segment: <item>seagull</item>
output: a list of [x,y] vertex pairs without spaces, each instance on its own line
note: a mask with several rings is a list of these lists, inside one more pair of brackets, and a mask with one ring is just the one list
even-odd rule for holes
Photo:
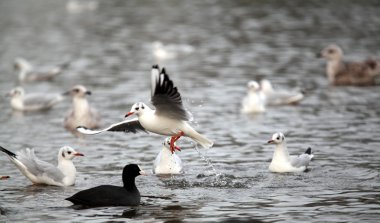
[[240,110],[244,113],[261,113],[265,112],[265,107],[266,99],[265,95],[261,90],[260,85],[255,81],[249,81],[247,85],[248,87],[248,91],[246,97],[243,99],[242,104],[242,110]]
[[266,97],[266,104],[269,105],[281,105],[292,104],[296,104],[301,101],[304,97],[303,93],[298,91],[296,91],[274,90],[270,81],[265,79],[264,79],[260,81],[261,90],[264,94]]
[[123,187],[110,185],[103,185],[81,191],[68,198],[64,199],[71,202],[75,205],[80,205],[92,207],[107,206],[138,206],[140,203],[141,197],[139,192],[135,184],[135,178],[140,175],[146,175],[137,164],[129,164],[124,167],[122,175]]
[[16,58],[14,62],[14,68],[18,73],[18,78],[20,82],[24,82],[43,81],[49,81],[61,73],[66,69],[68,68],[70,62],[66,62],[56,66],[44,69],[35,69],[32,64],[25,59],[23,58]]
[[0,176],[0,180],[5,180],[11,178],[8,176]]
[[65,128],[71,131],[75,131],[76,127],[80,126],[84,126],[91,129],[96,128],[100,126],[100,116],[99,112],[90,106],[86,98],[87,95],[91,95],[91,91],[88,91],[84,86],[80,85],[76,85],[70,90],[64,93],[64,95],[68,95],[72,96],[73,102],[73,107],[68,113],[64,120],[64,124]]
[[[180,158],[177,154],[171,152],[170,147],[170,137],[167,137],[164,142],[163,144],[163,148],[162,149],[157,156],[154,162],[153,173],[156,174],[180,174],[182,170],[183,167],[182,162]],[[180,151],[180,148],[175,145],[177,144],[174,144],[174,149]]]
[[193,47],[191,45],[181,44],[176,44],[164,45],[162,42],[156,41],[152,43],[153,53],[154,56],[156,61],[158,62],[175,58],[179,55],[182,55],[189,54],[195,51]]
[[134,104],[131,109],[125,116],[125,118],[135,114],[138,118],[124,120],[124,121],[114,124],[102,130],[90,130],[86,127],[80,126],[76,129],[81,133],[90,135],[100,133],[106,131],[119,131],[136,133],[140,131],[147,132],[152,132],[161,135],[171,136],[170,144],[170,148],[173,153],[175,149],[174,144],[180,137],[185,136],[189,137],[206,148],[212,147],[213,142],[197,132],[192,128],[188,122],[191,120],[191,115],[183,106],[181,96],[177,89],[166,73],[165,68],[160,71],[158,65],[154,65],[152,68],[151,77],[151,102],[156,108],[155,110],[140,102]]
[[335,44],[331,44],[322,50],[317,56],[325,58],[327,60],[326,71],[327,76],[330,84],[335,85],[357,85],[359,86],[374,85],[376,76],[380,75],[380,60],[370,59],[366,59],[365,61],[355,62],[343,62],[343,52],[341,48]]
[[309,148],[302,154],[298,156],[289,156],[285,140],[284,134],[279,132],[272,135],[272,139],[268,141],[268,144],[276,144],[275,150],[269,169],[272,172],[276,172],[280,173],[285,172],[301,172],[306,170],[310,162],[314,155],[312,153],[311,148]]
[[58,103],[63,100],[63,98],[61,94],[50,94],[36,93],[26,94],[23,88],[21,87],[16,87],[6,94],[6,96],[11,97],[10,103],[12,108],[15,110],[22,111],[35,111],[48,110]]
[[76,169],[72,161],[75,156],[83,156],[83,154],[75,151],[74,149],[68,146],[64,146],[59,150],[58,155],[58,164],[56,168],[54,165],[41,160],[36,157],[33,149],[28,148],[20,151],[16,153],[16,154],[0,146],[0,151],[5,153],[8,157],[16,166],[21,172],[24,175],[35,184],[42,184],[58,186],[69,186],[74,185],[76,176]]

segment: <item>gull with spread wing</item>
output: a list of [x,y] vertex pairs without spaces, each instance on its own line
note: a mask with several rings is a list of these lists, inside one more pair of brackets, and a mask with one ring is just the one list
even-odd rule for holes
[[112,125],[107,128],[100,130],[91,130],[80,125],[77,129],[80,133],[92,135],[107,131],[119,131],[135,133],[139,131],[147,132],[151,132],[162,135],[171,136],[170,144],[170,148],[173,153],[175,149],[174,144],[180,137],[185,136],[189,137],[206,148],[212,147],[213,142],[197,132],[190,126],[189,122],[191,118],[191,114],[184,108],[180,94],[169,77],[164,68],[160,71],[158,65],[154,65],[152,68],[151,77],[151,101],[156,109],[152,109],[142,102],[135,103],[125,117],[135,115],[138,117],[134,119],[128,119]]

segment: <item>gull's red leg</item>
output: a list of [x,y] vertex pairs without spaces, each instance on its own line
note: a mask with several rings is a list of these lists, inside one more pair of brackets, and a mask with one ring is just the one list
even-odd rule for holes
[[171,137],[170,148],[170,149],[173,154],[176,149],[179,151],[181,151],[180,149],[175,147],[174,144],[181,136],[184,136],[184,132],[182,131],[179,132],[179,133]]

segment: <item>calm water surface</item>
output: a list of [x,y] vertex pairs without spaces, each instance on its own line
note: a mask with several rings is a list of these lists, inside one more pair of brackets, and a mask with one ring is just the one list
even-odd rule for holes
[[[164,65],[181,92],[186,105],[194,113],[196,129],[215,140],[215,146],[209,150],[199,149],[212,162],[214,169],[201,157],[189,140],[180,140],[183,151],[179,154],[186,166],[184,175],[170,177],[146,176],[136,179],[139,188],[144,197],[139,208],[114,207],[74,210],[65,198],[80,190],[102,184],[121,185],[121,170],[125,164],[135,162],[148,172],[152,169],[152,162],[161,148],[163,136],[108,133],[83,139],[76,138],[63,128],[63,118],[71,105],[70,100],[65,101],[50,111],[41,113],[13,113],[6,98],[0,98],[0,141],[2,146],[14,151],[28,147],[34,148],[41,159],[56,163],[56,153],[61,146],[70,145],[87,156],[74,159],[79,174],[75,186],[64,188],[44,186],[33,186],[1,153],[0,158],[0,175],[10,175],[11,179],[0,182],[0,221],[57,222],[98,222],[111,221],[145,222],[254,220],[265,222],[379,222],[380,179],[379,175],[380,121],[380,87],[328,87],[324,72],[324,61],[315,58],[315,53],[329,43],[339,43],[352,60],[373,56],[380,58],[380,4],[376,1],[126,1],[99,1],[96,9],[67,10],[67,1],[31,0],[0,1],[0,89],[2,95],[18,84],[11,64],[15,57],[22,56],[37,64],[52,64],[67,60],[72,60],[70,69],[51,83],[32,83],[24,86],[28,92],[63,92],[78,82],[88,87],[94,93],[89,99],[91,104],[101,111],[104,125],[120,121],[133,103],[139,101],[149,102],[150,66],[155,63]],[[246,92],[246,84],[249,80],[267,78],[282,88],[300,87],[306,90],[308,97],[298,106],[268,108],[265,114],[254,116],[240,114],[240,103]],[[267,170],[274,148],[265,144],[275,131],[286,132],[290,153],[300,153],[310,146],[316,155],[309,172],[292,174],[273,174]],[[159,61],[152,55],[152,44],[156,41],[173,45],[177,52],[177,57]],[[184,47],[193,47],[193,52],[182,52]]]

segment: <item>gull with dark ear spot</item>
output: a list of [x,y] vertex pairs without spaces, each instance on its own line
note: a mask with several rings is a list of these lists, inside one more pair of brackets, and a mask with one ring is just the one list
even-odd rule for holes
[[280,173],[285,172],[301,172],[306,170],[311,160],[314,156],[311,151],[311,148],[309,148],[302,154],[298,156],[290,156],[288,152],[285,140],[285,137],[283,133],[280,132],[273,134],[272,138],[268,142],[268,144],[275,144],[276,146],[271,163],[268,169],[272,172],[276,172]]
[[75,132],[76,127],[80,126],[84,126],[90,129],[96,128],[100,126],[100,115],[98,111],[91,107],[86,97],[87,95],[91,95],[91,92],[81,85],[76,85],[70,90],[64,93],[65,95],[69,95],[72,97],[73,105],[67,116],[65,117],[64,124],[65,128],[71,131]]
[[[179,174],[182,172],[183,166],[182,162],[180,158],[176,153],[172,153],[170,149],[171,145],[170,144],[171,137],[167,137],[164,142],[163,144],[163,148],[162,149],[157,156],[154,162],[153,171],[154,174]],[[181,151],[180,150],[180,149],[175,142],[174,146],[175,150]]]
[[11,98],[10,102],[12,109],[20,111],[37,111],[48,110],[63,100],[63,98],[61,94],[38,93],[34,93],[26,94],[23,88],[21,87],[16,87],[6,94],[6,96]]
[[54,165],[41,160],[37,158],[35,154],[33,149],[27,149],[14,153],[0,146],[0,151],[6,154],[12,163],[14,163],[21,172],[26,177],[35,184],[42,184],[58,186],[69,186],[74,185],[76,176],[76,169],[72,161],[73,158],[77,156],[82,156],[84,155],[76,151],[72,148],[68,146],[64,146],[59,150],[58,155],[58,165],[54,167]]
[[87,128],[80,126],[76,129],[83,134],[97,134],[106,131],[117,131],[128,132],[147,131],[166,136],[171,136],[170,148],[173,153],[174,151],[174,142],[183,136],[189,137],[206,148],[212,147],[213,142],[193,129],[188,122],[191,120],[191,114],[184,108],[180,94],[167,73],[164,68],[160,71],[158,65],[153,65],[151,73],[151,101],[156,109],[152,109],[142,102],[135,103],[125,117],[136,115],[138,119],[132,119],[117,123],[101,130],[90,130]]
[[125,166],[123,170],[122,175],[123,186],[103,185],[80,191],[72,196],[65,199],[71,202],[75,205],[81,205],[85,207],[115,206],[137,206],[140,204],[141,196],[135,184],[135,178],[140,175],[146,175],[144,171],[136,164],[130,164]]
[[363,86],[374,85],[376,76],[380,75],[380,60],[374,59],[367,59],[363,61],[357,62],[343,62],[343,52],[341,48],[335,44],[331,44],[322,50],[317,56],[327,59],[326,72],[330,85],[352,85]]
[[18,78],[20,82],[44,81],[49,81],[61,73],[66,69],[68,68],[69,64],[69,62],[65,62],[61,64],[54,66],[45,68],[41,68],[37,69],[29,62],[26,59],[22,58],[16,58],[14,62],[14,68],[18,74]]

